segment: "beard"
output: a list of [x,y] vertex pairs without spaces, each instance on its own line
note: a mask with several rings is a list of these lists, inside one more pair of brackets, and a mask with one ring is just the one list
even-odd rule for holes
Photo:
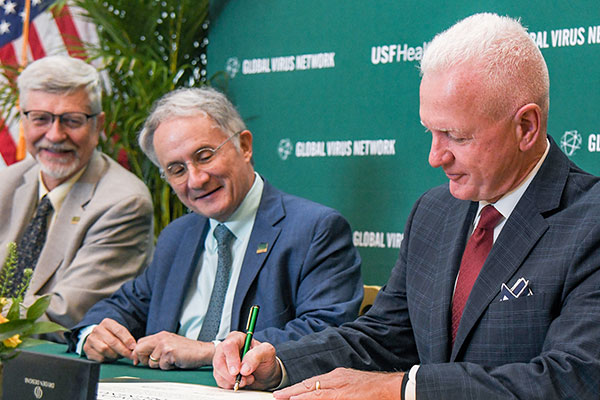
[[[58,144],[44,141],[36,144],[37,153],[35,158],[38,162],[43,173],[55,179],[61,180],[67,178],[75,173],[80,167],[80,156],[76,148],[71,144],[62,143]],[[64,153],[63,157],[58,157],[51,159],[47,159],[40,150],[45,150],[57,153]]]

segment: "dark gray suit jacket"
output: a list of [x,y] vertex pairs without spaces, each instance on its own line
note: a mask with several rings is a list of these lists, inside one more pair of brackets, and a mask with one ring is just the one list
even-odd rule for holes
[[[492,249],[468,299],[453,349],[450,334],[451,302],[455,280],[470,227],[477,209],[477,203],[458,200],[451,196],[447,185],[435,188],[423,195],[415,205],[408,220],[399,258],[389,280],[366,315],[349,324],[301,339],[300,344],[294,342],[276,346],[279,357],[283,360],[292,382],[342,366],[368,370],[401,371],[419,363],[416,393],[418,399],[600,399],[600,188],[599,179],[578,169],[552,141],[547,158],[504,226]],[[510,287],[521,277],[529,280],[533,295],[500,302],[501,283],[505,283]]]

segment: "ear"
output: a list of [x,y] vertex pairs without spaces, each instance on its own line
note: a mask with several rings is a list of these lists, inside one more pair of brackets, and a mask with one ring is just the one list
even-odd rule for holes
[[249,162],[252,158],[253,151],[252,148],[253,139],[252,134],[249,130],[244,130],[239,134],[240,150],[245,159]]
[[519,109],[515,115],[514,120],[516,127],[517,140],[519,143],[520,150],[524,152],[530,150],[538,141],[542,135],[541,129],[541,109],[537,104],[531,103],[523,106]]
[[95,127],[94,135],[95,135],[96,144],[97,146],[98,142],[100,135],[104,128],[105,120],[105,114],[106,113],[102,112],[96,116]]

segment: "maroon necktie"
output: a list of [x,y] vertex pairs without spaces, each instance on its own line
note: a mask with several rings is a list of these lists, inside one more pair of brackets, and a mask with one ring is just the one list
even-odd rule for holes
[[468,241],[462,258],[455,289],[452,304],[452,343],[454,343],[459,324],[462,316],[463,310],[476,279],[493,245],[493,237],[494,229],[502,217],[502,216],[492,205],[488,205],[483,208],[479,222],[476,228]]

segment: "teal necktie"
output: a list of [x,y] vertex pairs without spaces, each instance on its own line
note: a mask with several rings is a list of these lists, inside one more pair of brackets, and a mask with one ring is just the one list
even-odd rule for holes
[[208,309],[203,322],[201,330],[198,337],[199,341],[207,342],[215,340],[221,322],[224,302],[230,279],[232,262],[231,248],[231,244],[235,237],[231,231],[223,224],[219,224],[214,231],[214,235],[217,241],[218,257],[218,265],[209,305]]

